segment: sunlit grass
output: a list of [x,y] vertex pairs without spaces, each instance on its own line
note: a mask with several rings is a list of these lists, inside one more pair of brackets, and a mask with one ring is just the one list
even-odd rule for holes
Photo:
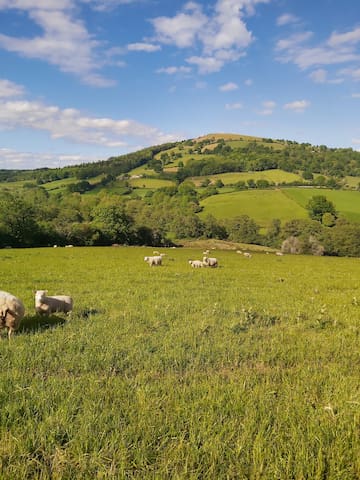
[[[219,269],[191,269],[187,260],[202,257],[202,249],[165,249],[164,267],[150,268],[142,259],[154,249],[133,247],[115,248],[97,248],[0,250],[3,279],[2,288],[19,296],[25,303],[27,314],[22,326],[10,343],[4,337],[0,344],[0,478],[83,479],[87,478],[296,479],[357,479],[360,475],[360,386],[357,366],[359,362],[360,262],[356,259],[256,254],[249,260],[233,251],[211,251],[219,260]],[[49,294],[61,293],[73,295],[75,308],[70,321],[61,315],[41,320],[34,315],[33,290],[47,287]]]

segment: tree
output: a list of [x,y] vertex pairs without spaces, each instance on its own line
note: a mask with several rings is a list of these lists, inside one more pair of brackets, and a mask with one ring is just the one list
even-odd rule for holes
[[336,219],[336,210],[334,204],[330,201],[323,195],[318,195],[311,198],[306,206],[307,211],[308,210],[310,218],[317,221],[322,222],[323,216],[326,213],[331,213]]
[[118,205],[102,205],[96,208],[94,212],[94,220],[95,224],[105,235],[108,243],[123,243],[127,244],[131,243],[133,232],[133,220],[130,216],[126,214],[122,205]]
[[247,215],[241,215],[229,220],[226,225],[227,233],[228,231],[229,240],[237,242],[250,243],[256,243],[259,239],[259,227],[254,220]]
[[6,238],[14,246],[24,247],[27,246],[33,246],[39,241],[39,227],[36,221],[36,214],[34,206],[29,203],[20,196],[21,195],[8,193],[0,199],[0,225],[3,232],[3,238]]

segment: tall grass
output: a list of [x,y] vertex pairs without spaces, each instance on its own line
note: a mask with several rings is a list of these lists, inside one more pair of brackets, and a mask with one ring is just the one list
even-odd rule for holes
[[[4,337],[0,345],[0,478],[73,479],[121,478],[148,479],[356,479],[360,477],[360,400],[359,361],[360,263],[358,259],[299,257],[256,254],[249,260],[233,252],[216,251],[221,266],[217,269],[190,269],[187,259],[202,258],[201,250],[167,249],[163,267],[150,268],[142,258],[151,253],[150,248],[94,248],[7,250],[0,251],[3,280],[1,288],[22,297],[28,312],[17,335],[9,342]],[[65,293],[74,296],[75,309],[71,320],[59,315],[42,320],[34,315],[32,290],[46,287],[50,294]]]

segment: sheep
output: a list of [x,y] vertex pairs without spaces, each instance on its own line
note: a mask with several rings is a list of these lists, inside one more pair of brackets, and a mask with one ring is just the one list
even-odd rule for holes
[[0,291],[0,328],[8,328],[8,336],[9,340],[14,330],[18,328],[23,317],[25,313],[25,308],[21,300],[13,295],[9,293],[4,291]]
[[248,258],[251,258],[253,256],[248,252],[244,252],[243,255],[244,256]]
[[203,253],[204,256],[206,256],[211,252],[209,250],[205,250]]
[[205,266],[203,262],[200,260],[189,260],[189,264],[190,264],[192,268],[201,268]]
[[213,267],[213,268],[218,266],[218,262],[217,258],[213,257],[210,257],[204,256],[202,261],[205,266]]
[[274,254],[277,256],[283,256],[284,254],[282,252],[278,251]]
[[73,306],[73,299],[69,296],[65,295],[51,296],[47,296],[47,290],[38,290],[35,294],[35,309],[37,314],[44,315],[50,315],[56,312],[60,312],[68,314],[72,312]]
[[144,261],[148,263],[151,266],[161,266],[162,264],[162,255],[158,255],[160,256],[148,256],[144,257]]

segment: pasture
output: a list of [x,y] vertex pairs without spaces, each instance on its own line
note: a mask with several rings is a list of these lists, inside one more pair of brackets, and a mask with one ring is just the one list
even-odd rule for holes
[[192,177],[191,179],[196,185],[200,185],[206,177],[214,183],[218,180],[221,180],[225,185],[229,185],[234,184],[240,181],[246,182],[251,179],[255,181],[260,180],[266,180],[271,183],[277,184],[282,183],[288,183],[298,181],[302,180],[301,179],[300,175],[278,169],[273,169],[269,170],[253,172],[238,172],[224,173],[206,176]]
[[210,213],[216,218],[220,219],[225,218],[230,218],[241,215],[247,215],[254,219],[262,228],[267,228],[270,224],[272,219],[277,218],[284,222],[294,218],[308,218],[307,211],[293,199],[283,193],[283,189],[269,189],[265,190],[253,189],[252,190],[240,191],[220,194],[205,198],[201,203],[203,210],[199,216],[205,216]]
[[[150,268],[142,258],[154,249],[137,247],[1,250],[2,289],[21,297],[28,312],[20,329],[10,342],[4,337],[0,343],[0,478],[72,479],[275,479],[354,480],[360,478],[360,386],[359,382],[360,296],[360,259],[270,255],[255,253],[249,260],[233,251],[211,251],[220,263],[219,269],[191,269],[187,260],[202,257],[202,249],[160,249],[166,253],[163,266]],[[60,316],[39,318],[34,315],[33,290],[47,288],[50,294],[71,294],[76,305],[70,321]]]

